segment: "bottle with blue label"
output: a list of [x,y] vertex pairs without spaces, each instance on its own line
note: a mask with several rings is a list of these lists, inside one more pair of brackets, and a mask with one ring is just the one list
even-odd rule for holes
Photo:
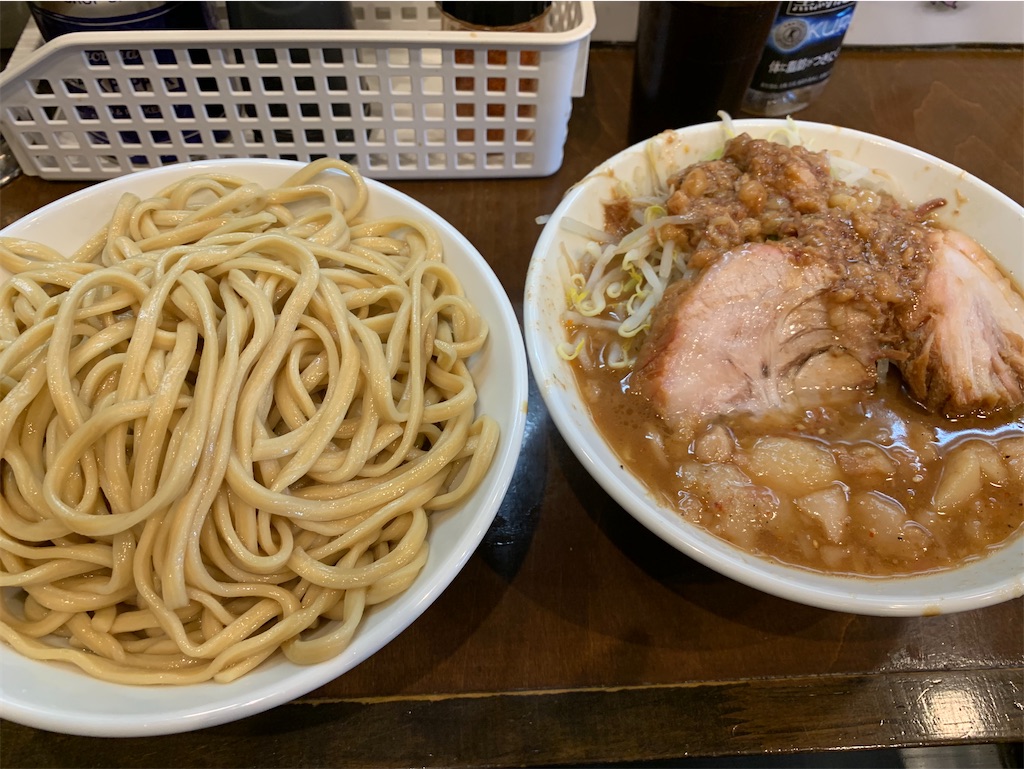
[[788,0],[782,2],[761,58],[743,102],[743,110],[751,114],[767,116],[781,116],[790,114],[806,107],[824,90],[853,15],[855,3],[842,0]]

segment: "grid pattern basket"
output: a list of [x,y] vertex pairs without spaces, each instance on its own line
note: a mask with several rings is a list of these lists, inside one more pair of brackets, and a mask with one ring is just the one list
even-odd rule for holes
[[584,92],[590,33],[596,20],[593,2],[554,2],[545,19],[545,32],[444,32],[434,2],[353,3],[354,30],[87,32],[64,35],[44,44],[31,22],[0,79],[0,127],[24,173],[54,180],[99,180],[176,162],[227,157],[264,157],[311,161],[325,156],[345,158],[368,176],[379,179],[517,177],[550,175],[560,168],[573,97]]

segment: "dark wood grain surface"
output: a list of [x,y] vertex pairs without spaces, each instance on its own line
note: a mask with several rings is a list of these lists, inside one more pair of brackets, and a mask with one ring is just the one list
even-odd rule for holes
[[[673,550],[640,526],[598,487],[563,443],[534,390],[524,447],[512,488],[482,546],[451,586],[410,629],[358,668],[293,703],[236,723],[186,734],[147,739],[104,740],[53,735],[11,723],[0,726],[0,766],[283,766],[526,765],[636,761],[684,757],[1024,740],[1024,604],[1020,600],[957,615],[905,619],[864,617],[810,608],[767,595],[722,577]],[[963,167],[1019,202],[1024,200],[1024,58],[1019,50],[900,51],[846,50],[825,94],[799,117],[861,129],[903,142]],[[591,53],[586,95],[574,103],[563,167],[551,178],[520,180],[402,182],[393,184],[437,211],[468,237],[489,261],[520,312],[527,265],[540,228],[534,218],[553,210],[565,190],[598,163],[624,147],[632,54],[629,48],[595,48]],[[85,185],[22,177],[0,191],[0,219],[6,223]]]

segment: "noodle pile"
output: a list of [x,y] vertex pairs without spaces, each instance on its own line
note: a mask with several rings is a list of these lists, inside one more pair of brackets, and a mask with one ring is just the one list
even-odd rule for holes
[[[476,391],[465,360],[482,348],[488,329],[446,265],[437,233],[416,220],[359,220],[369,193],[358,172],[338,160],[309,164],[275,190],[225,175],[193,176],[144,201],[126,194],[104,230],[69,258],[27,240],[0,239],[0,267],[13,274],[0,290],[0,639],[31,658],[71,662],[96,678],[130,684],[179,684],[234,680],[279,650],[294,663],[314,663],[337,655],[351,639],[366,609],[407,589],[426,562],[429,515],[459,503],[480,483],[495,451],[498,429],[493,419],[475,416]],[[331,167],[347,173],[357,194],[351,206],[313,177]]]

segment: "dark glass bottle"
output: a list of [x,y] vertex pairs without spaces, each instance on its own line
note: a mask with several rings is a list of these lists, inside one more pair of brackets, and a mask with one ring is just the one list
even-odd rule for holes
[[640,141],[663,130],[715,120],[718,110],[738,111],[779,6],[778,2],[692,2],[643,2],[640,6],[629,130],[630,144]]

